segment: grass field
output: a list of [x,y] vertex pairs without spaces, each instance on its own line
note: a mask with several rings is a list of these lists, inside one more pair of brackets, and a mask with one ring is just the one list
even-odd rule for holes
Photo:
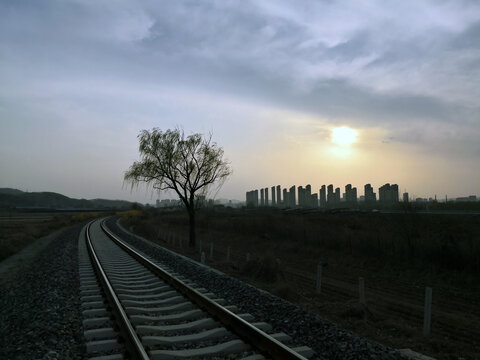
[[57,229],[83,221],[87,219],[99,216],[98,213],[46,213],[10,212],[0,212],[0,261],[16,253],[33,242],[37,239],[50,233]]
[[[198,230],[197,249],[187,247],[188,231],[188,218],[182,213],[158,213],[154,211],[133,214],[124,220],[124,224],[139,234],[193,258],[199,260],[199,244],[201,243],[209,265],[252,283],[311,310],[356,332],[396,348],[410,348],[441,359],[480,358],[480,223],[478,215],[430,215],[408,212],[401,214],[312,214],[284,213],[277,211],[253,211],[225,210],[200,212],[197,220]],[[426,285],[433,288],[432,334],[426,338],[422,334],[424,290]],[[315,281],[318,261],[329,264],[323,268],[322,293],[315,294]],[[360,305],[358,298],[358,277],[365,278],[367,305]],[[213,242],[213,256],[210,260],[210,247]],[[230,262],[225,261],[230,247]],[[250,262],[245,260],[250,253]]]

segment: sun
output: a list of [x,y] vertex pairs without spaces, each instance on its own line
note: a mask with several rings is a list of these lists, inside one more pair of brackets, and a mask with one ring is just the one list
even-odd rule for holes
[[345,126],[340,126],[342,127],[337,127],[332,129],[331,138],[332,142],[338,145],[343,146],[348,146],[355,142],[356,140],[357,135],[357,131],[349,127]]

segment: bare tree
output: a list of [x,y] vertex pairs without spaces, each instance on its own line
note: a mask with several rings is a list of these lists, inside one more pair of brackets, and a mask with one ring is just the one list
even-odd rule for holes
[[159,191],[172,190],[177,194],[185,206],[189,216],[189,228],[190,232],[189,245],[195,247],[195,224],[196,196],[205,194],[215,185],[218,190],[232,172],[228,162],[223,159],[224,150],[211,140],[211,135],[205,137],[198,133],[186,136],[182,129],[167,130],[163,132],[156,127],[150,131],[144,130],[138,135],[141,160],[133,163],[128,171],[124,175],[124,180],[134,185],[144,182]]

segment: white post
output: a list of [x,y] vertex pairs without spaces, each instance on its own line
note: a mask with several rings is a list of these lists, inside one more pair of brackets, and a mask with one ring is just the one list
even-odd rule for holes
[[246,261],[249,262],[250,262],[250,253],[247,253],[246,256]]
[[360,304],[364,305],[366,304],[365,297],[365,284],[364,279],[363,277],[359,277],[359,300]]
[[431,322],[432,300],[432,288],[430,287],[426,287],[425,290],[425,299],[424,314],[424,318],[423,335],[426,336],[430,335],[431,329]]
[[317,274],[316,289],[316,293],[319,294],[321,293],[321,288],[322,274],[322,270],[323,266],[321,261],[320,261],[317,266]]
[[213,258],[213,251],[214,245],[212,241],[210,244],[210,259],[212,262]]
[[204,264],[205,264],[205,254],[202,250],[201,257],[201,263]]
[[228,246],[227,249],[227,253],[226,260],[228,264],[230,261],[230,246]]

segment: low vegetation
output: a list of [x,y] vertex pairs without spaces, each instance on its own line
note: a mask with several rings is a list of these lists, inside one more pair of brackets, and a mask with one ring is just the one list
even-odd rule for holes
[[[400,267],[417,268],[432,271],[452,271],[470,274],[480,274],[480,215],[448,215],[420,214],[410,211],[400,214],[381,214],[377,213],[357,214],[292,214],[275,211],[203,211],[199,212],[198,223],[200,237],[207,242],[231,238],[261,253],[267,250],[281,249],[295,253],[303,253],[309,258],[315,257],[320,260],[324,251],[336,252],[374,264],[388,261],[389,265],[395,264]],[[161,213],[151,210],[129,219],[129,225],[134,225],[147,237],[157,237],[159,232],[171,232],[180,236],[185,235],[188,228],[188,218],[181,213]]]
[[68,213],[48,213],[8,212],[0,213],[0,261],[1,261],[20,251],[25,247],[32,243],[37,239],[45,236],[58,229],[88,220],[99,216],[98,212]]

